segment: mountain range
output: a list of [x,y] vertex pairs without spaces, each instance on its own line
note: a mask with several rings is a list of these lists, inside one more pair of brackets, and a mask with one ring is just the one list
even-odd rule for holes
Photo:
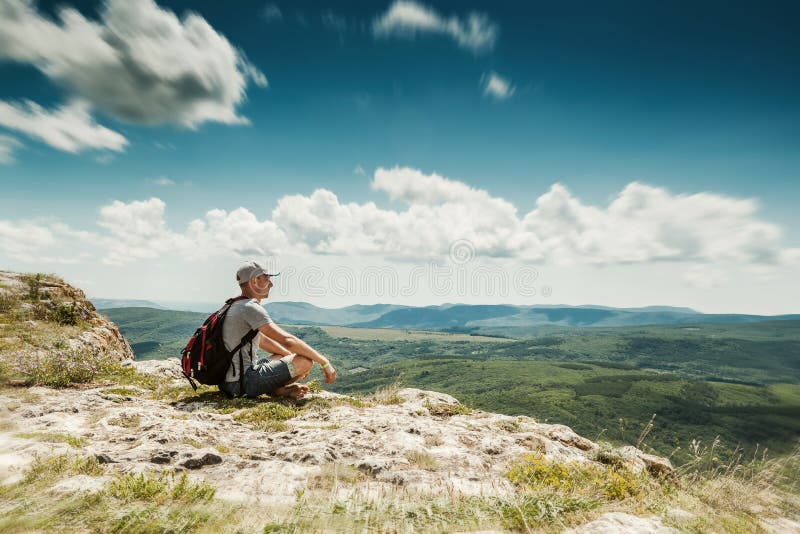
[[[498,327],[571,326],[602,327],[702,323],[743,323],[770,320],[800,320],[800,314],[769,316],[746,314],[706,314],[686,307],[652,306],[637,308],[619,308],[597,305],[480,305],[450,304],[422,307],[389,304],[355,305],[339,308],[321,308],[308,302],[266,302],[265,307],[276,322],[305,325],[330,325],[372,328],[402,328],[438,330],[470,331]],[[91,299],[97,309],[140,307],[211,313],[223,303],[184,303],[107,299]]]

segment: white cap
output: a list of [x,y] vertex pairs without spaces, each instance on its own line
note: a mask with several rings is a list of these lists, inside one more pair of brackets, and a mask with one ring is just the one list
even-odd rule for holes
[[241,266],[237,271],[236,276],[237,281],[240,285],[248,282],[252,279],[260,275],[275,276],[279,275],[280,273],[271,274],[266,272],[265,268],[255,261],[248,261]]

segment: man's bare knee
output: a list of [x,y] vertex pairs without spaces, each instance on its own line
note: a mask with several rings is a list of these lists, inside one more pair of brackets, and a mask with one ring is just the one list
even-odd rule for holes
[[294,376],[302,376],[307,374],[311,369],[313,365],[313,361],[308,358],[304,356],[298,355],[294,355],[292,360],[294,371]]

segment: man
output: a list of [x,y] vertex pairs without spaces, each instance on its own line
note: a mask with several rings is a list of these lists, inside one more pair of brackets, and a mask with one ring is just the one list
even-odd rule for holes
[[[336,371],[326,357],[315,350],[302,340],[288,333],[274,323],[267,312],[260,304],[261,300],[267,298],[273,285],[271,277],[260,264],[252,261],[244,263],[238,270],[236,276],[243,298],[232,304],[225,319],[222,332],[225,348],[232,351],[250,330],[258,330],[253,340],[242,347],[241,352],[244,365],[244,391],[240,391],[239,353],[234,354],[224,382],[218,387],[233,396],[245,395],[253,398],[262,394],[284,396],[296,399],[302,398],[308,391],[308,386],[294,382],[306,378],[314,363],[320,364],[325,376],[326,383],[333,383],[336,378]],[[269,353],[271,357],[260,359],[256,358],[258,347]]]

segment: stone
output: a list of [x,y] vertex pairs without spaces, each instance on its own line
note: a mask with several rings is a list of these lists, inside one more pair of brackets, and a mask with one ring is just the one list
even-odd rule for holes
[[565,530],[562,534],[675,534],[679,534],[677,530],[671,528],[663,524],[660,519],[654,517],[650,518],[638,517],[630,514],[619,512],[608,512],[597,519],[573,529]]
[[177,451],[162,451],[151,457],[150,462],[158,464],[170,464],[173,458],[177,455]]
[[182,466],[188,469],[199,469],[206,466],[220,464],[223,460],[219,455],[212,453],[206,453],[201,457],[197,457],[191,458],[181,463]]
[[577,434],[569,427],[562,425],[542,425],[551,427],[547,430],[546,434],[549,438],[559,441],[567,445],[586,451],[598,448],[598,446],[589,440]]

